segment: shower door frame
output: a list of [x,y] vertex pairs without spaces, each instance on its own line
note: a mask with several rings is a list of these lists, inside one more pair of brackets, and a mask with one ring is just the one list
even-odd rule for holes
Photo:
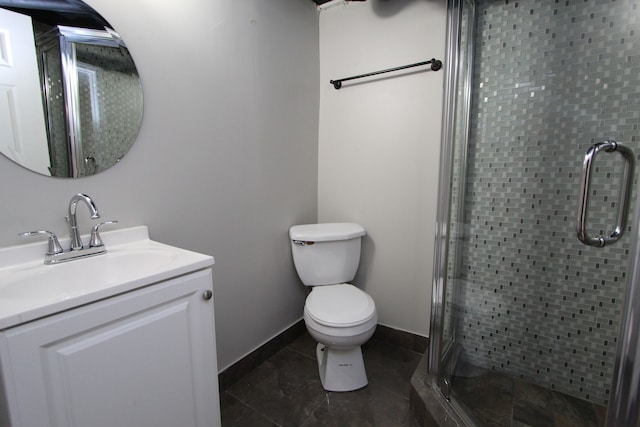
[[[452,231],[449,225],[451,207],[456,116],[457,105],[460,101],[458,94],[460,56],[461,52],[461,22],[463,15],[463,3],[470,2],[475,12],[475,0],[447,0],[446,78],[444,91],[439,183],[432,284],[432,310],[427,382],[442,393],[462,422],[469,425],[474,424],[450,392],[450,373],[457,355],[454,324],[450,340],[443,340],[443,329],[446,312],[445,308],[449,245]],[[625,296],[612,382],[611,395],[607,410],[606,426],[611,427],[621,426],[640,427],[640,199],[640,195],[636,201],[636,207],[631,227],[632,231]],[[469,96],[463,97],[464,114],[470,115],[471,79],[466,80],[464,90]],[[468,125],[463,140],[461,161],[466,169],[466,156],[468,141]],[[466,63],[472,68],[473,52],[466,51],[471,56]],[[475,13],[471,13],[473,24],[475,21]],[[462,168],[462,177],[466,176],[466,171]],[[470,69],[464,71],[470,73]]]
[[[446,399],[450,401],[450,371],[455,365],[457,354],[455,342],[456,327],[452,324],[451,340],[443,341],[445,315],[447,270],[449,245],[452,231],[449,227],[451,208],[451,194],[453,167],[455,131],[457,116],[459,73],[461,45],[461,24],[464,2],[468,2],[474,6],[471,16],[471,24],[475,22],[475,0],[447,0],[447,18],[446,73],[443,106],[442,135],[435,240],[432,286],[432,301],[431,332],[428,367],[429,371],[428,380],[440,390]],[[464,90],[463,109],[465,116],[466,128],[460,161],[466,165],[471,94],[471,80],[467,80]],[[467,52],[469,56],[466,61],[468,68],[465,72],[472,77],[473,49]],[[458,217],[463,216],[463,206],[458,206]],[[464,179],[460,180],[461,191],[464,191]],[[462,169],[463,179],[467,170]]]

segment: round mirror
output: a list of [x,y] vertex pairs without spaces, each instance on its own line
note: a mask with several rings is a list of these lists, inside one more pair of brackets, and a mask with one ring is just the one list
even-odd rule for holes
[[96,174],[114,165],[126,154],[136,138],[142,119],[143,100],[141,83],[133,60],[124,42],[104,18],[80,0],[0,0],[0,152],[13,161],[37,173],[57,177],[80,177]]

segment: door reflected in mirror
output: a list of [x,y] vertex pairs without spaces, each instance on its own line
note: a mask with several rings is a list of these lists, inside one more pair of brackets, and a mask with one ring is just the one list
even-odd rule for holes
[[0,48],[0,152],[22,166],[40,174],[58,177],[80,177],[96,174],[114,165],[125,155],[135,140],[142,120],[143,101],[141,83],[134,63],[124,42],[105,20],[86,4],[71,0],[33,1],[33,8],[27,8],[31,1],[17,0],[0,0]]

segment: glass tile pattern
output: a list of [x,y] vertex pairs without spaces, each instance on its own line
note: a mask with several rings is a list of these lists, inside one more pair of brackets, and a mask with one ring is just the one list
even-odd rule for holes
[[[602,249],[584,246],[576,239],[575,222],[584,154],[592,144],[613,138],[640,153],[638,124],[640,117],[640,14],[637,1],[623,0],[499,0],[478,1],[470,133],[465,194],[464,226],[455,229],[465,231],[460,276],[453,278],[460,286],[458,335],[469,363],[498,371],[599,404],[607,404],[615,358],[630,238],[628,234],[618,244]],[[592,234],[610,232],[615,224],[623,162],[616,153],[599,155],[590,195],[589,226]]]

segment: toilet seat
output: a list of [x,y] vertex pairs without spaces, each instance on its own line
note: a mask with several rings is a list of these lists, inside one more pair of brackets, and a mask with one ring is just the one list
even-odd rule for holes
[[365,292],[349,284],[337,284],[333,285],[315,286],[305,301],[305,314],[317,324],[333,328],[350,328],[368,323],[375,318],[377,320],[377,315],[373,299]]

